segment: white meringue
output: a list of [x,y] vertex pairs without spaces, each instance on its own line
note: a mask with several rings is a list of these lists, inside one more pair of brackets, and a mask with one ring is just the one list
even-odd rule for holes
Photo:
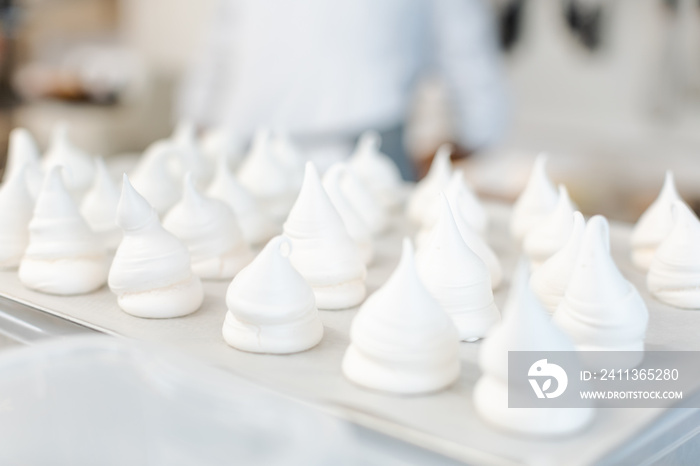
[[346,230],[342,219],[335,209],[323,187],[313,163],[307,161],[304,182],[298,197],[284,225],[284,233],[292,242],[293,247],[290,257],[291,262],[313,288],[318,309],[345,309],[359,304],[365,298],[366,292],[365,281],[366,269],[360,258],[359,249]]
[[231,279],[253,259],[253,252],[244,240],[233,211],[227,204],[222,201],[205,197],[198,192],[194,184],[192,174],[188,172],[185,177],[183,199],[166,214],[163,220],[163,227],[183,242],[189,250],[193,272],[203,279]]
[[454,323],[424,286],[417,274],[410,240],[406,238],[403,243],[403,252],[400,262],[386,283],[368,298],[353,320],[350,332],[351,343],[345,354],[342,365],[343,372],[348,379],[359,385],[372,389],[401,394],[415,394],[433,392],[446,388],[456,380],[460,371],[458,336]]
[[68,134],[68,127],[64,124],[57,124],[53,130],[49,147],[43,159],[43,168],[47,171],[55,167],[63,167],[62,175],[64,179],[66,187],[74,197],[79,198],[89,189],[92,184],[94,175],[94,162],[91,156],[75,146],[69,139]]
[[286,170],[280,162],[276,159],[270,146],[270,132],[265,130],[260,130],[256,134],[249,151],[242,163],[237,173],[238,180],[244,187],[264,203],[275,218],[283,218],[289,212],[290,202],[293,198],[293,190]]
[[273,136],[271,142],[271,149],[274,156],[277,160],[287,172],[287,181],[292,192],[297,193],[303,182],[305,166],[305,160],[299,150],[292,142],[286,133],[280,132],[276,132]]
[[508,384],[508,351],[575,351],[574,345],[562,332],[553,325],[528,286],[528,264],[522,261],[516,273],[503,315],[502,323],[492,330],[482,344],[479,354],[479,363],[482,373],[474,388],[474,405],[477,413],[489,423],[505,430],[533,436],[543,436],[566,435],[580,430],[590,422],[594,414],[593,408],[508,408],[508,389],[532,390],[528,384]]
[[374,247],[371,233],[368,227],[346,198],[344,193],[341,188],[341,181],[345,173],[345,168],[338,164],[333,164],[324,175],[322,184],[328,196],[336,210],[342,219],[348,233],[358,246],[363,261],[367,266],[371,263],[374,257]]
[[530,229],[541,222],[556,206],[558,195],[557,191],[547,175],[546,168],[547,156],[541,153],[535,160],[527,185],[514,204],[510,221],[510,234],[520,245]]
[[484,337],[493,324],[500,320],[500,315],[494,301],[489,270],[484,262],[467,246],[459,232],[444,192],[441,196],[439,219],[434,232],[427,244],[418,250],[416,257],[417,272],[426,288],[453,320],[459,332],[460,339],[464,341],[475,341]]
[[227,169],[237,169],[243,158],[243,145],[240,137],[223,125],[207,130],[200,139],[200,146],[202,154],[209,162],[212,166],[216,165],[219,158],[223,157],[226,162]]
[[172,173],[171,166],[173,162],[179,163],[181,149],[170,141],[162,140],[153,143],[145,151],[132,173],[130,178],[133,186],[160,215],[165,213],[180,199],[182,191],[182,184],[179,178]]
[[108,284],[112,292],[117,295],[120,308],[131,315],[148,318],[167,318],[183,316],[196,311],[202,304],[204,295],[200,278],[192,272],[189,252],[185,246],[174,236],[162,227],[155,211],[148,203],[131,185],[125,174],[117,215],[117,222],[124,232],[124,237],[117,250],[109,272]]
[[563,297],[572,275],[578,256],[585,227],[585,220],[582,214],[576,210],[573,215],[573,228],[566,243],[553,255],[532,273],[530,284],[534,292],[546,310],[551,313],[555,312]]
[[99,239],[81,216],[77,206],[65,187],[59,167],[55,167],[49,171],[40,191],[29,227],[29,242],[19,267],[19,279],[26,287],[46,293],[62,295],[84,294],[96,290],[106,283],[108,267],[106,253]]
[[554,315],[553,320],[574,342],[578,350],[587,351],[603,350],[634,351],[640,352],[639,358],[632,358],[629,362],[630,366],[636,365],[643,358],[644,341],[648,320],[648,313],[646,305],[635,287],[623,277],[610,255],[608,223],[603,216],[595,216],[588,221],[575,267],[563,298]]
[[391,209],[397,207],[402,201],[402,192],[403,181],[400,171],[393,161],[386,155],[380,152],[381,137],[376,131],[366,131],[359,139],[356,147],[348,162],[350,169],[365,182],[375,197],[386,208]]
[[[461,216],[469,225],[474,231],[484,237],[488,228],[488,214],[476,195],[471,188],[466,184],[462,170],[457,170],[452,173],[450,180],[445,188],[445,192],[459,210]],[[424,215],[421,219],[421,234],[428,234],[438,221],[440,211],[438,202],[434,202],[426,211]],[[435,199],[439,201],[439,196]]]
[[210,160],[204,156],[199,146],[197,135],[196,127],[192,121],[183,120],[178,123],[171,137],[172,142],[180,149],[177,153],[179,157],[178,162],[172,161],[170,167],[180,180],[187,172],[192,173],[193,179],[198,187],[203,188],[207,186],[213,177],[214,171],[214,160]]
[[226,157],[222,155],[218,158],[215,177],[207,190],[207,196],[226,202],[234,212],[245,241],[252,245],[263,244],[278,233],[281,229],[266,212],[255,197],[239,183],[229,169]]
[[[489,271],[491,278],[491,285],[494,290],[498,288],[502,281],[503,277],[503,271],[499,260],[492,248],[488,244],[480,235],[476,233],[464,218],[461,211],[457,207],[457,200],[453,197],[454,193],[445,193],[456,224],[461,235],[464,241],[467,245],[486,265]],[[426,245],[429,241],[434,232],[434,226],[431,230],[420,230],[416,237],[416,242],[419,249]]]
[[666,237],[674,224],[671,208],[673,203],[682,200],[675,187],[673,174],[670,170],[666,172],[664,183],[659,195],[641,216],[634,228],[631,237],[631,257],[634,264],[644,271],[648,270],[657,247]]
[[107,251],[115,251],[121,241],[122,231],[116,223],[117,206],[119,201],[120,193],[109,174],[102,158],[95,158],[96,173],[93,185],[83,198],[80,207],[80,212],[92,230],[98,235]]
[[574,222],[573,215],[575,209],[569,197],[567,189],[564,185],[559,185],[559,197],[555,209],[538,223],[532,226],[526,235],[523,244],[523,248],[525,253],[528,257],[534,270],[555,253],[560,250],[570,237]]
[[241,350],[258,353],[288,354],[307,350],[318,344],[323,337],[323,327],[315,302],[313,290],[291,264],[288,257],[288,252],[292,246],[289,240],[283,236],[277,236],[270,241],[252,262],[235,277],[228,288],[226,302],[228,309],[223,328],[223,337],[228,344]]
[[406,212],[408,219],[417,224],[432,223],[423,221],[424,217],[434,218],[434,207],[438,204],[440,192],[446,188],[452,175],[452,171],[450,159],[452,148],[451,144],[443,144],[438,150],[434,158],[427,174],[416,186],[408,201]]
[[681,308],[692,309],[700,309],[700,222],[696,216],[683,201],[675,201],[672,206],[674,221],[670,232],[657,248],[651,263],[647,277],[647,285],[651,294],[662,302]]
[[368,227],[373,235],[378,235],[386,231],[390,227],[388,215],[383,207],[373,196],[367,185],[345,164],[340,161],[340,165],[346,167],[344,175],[340,181],[340,188],[350,204]]
[[25,180],[27,165],[23,167],[16,167],[6,173],[4,182],[0,187],[0,268],[13,268],[18,266],[28,244],[29,240],[29,231],[28,226],[33,215],[34,201]]
[[23,170],[27,185],[32,198],[36,199],[43,181],[43,175],[40,162],[40,153],[36,143],[30,132],[23,128],[14,128],[10,133],[6,167],[5,174],[5,179],[10,179],[18,170]]

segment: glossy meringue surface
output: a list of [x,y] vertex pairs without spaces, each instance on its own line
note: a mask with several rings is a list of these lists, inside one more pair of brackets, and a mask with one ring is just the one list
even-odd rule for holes
[[374,131],[366,131],[360,138],[355,149],[348,162],[350,168],[368,187],[381,204],[386,208],[394,208],[401,203],[402,196],[400,192],[403,182],[399,169],[389,157],[380,151],[381,139],[380,135]]
[[153,143],[147,148],[130,176],[131,183],[140,194],[161,215],[168,211],[180,198],[182,193],[182,181],[171,169],[172,163],[179,163],[180,155],[180,150],[173,142],[166,140],[161,140]]
[[68,127],[64,124],[59,124],[54,127],[48,149],[43,158],[43,166],[44,170],[48,171],[56,167],[63,167],[62,174],[66,187],[75,197],[80,197],[89,189],[92,184],[95,170],[94,165],[93,158],[88,154],[74,145],[70,140],[68,134]]
[[562,299],[570,281],[578,258],[585,227],[585,220],[582,214],[578,211],[573,214],[573,228],[565,244],[539,267],[533,271],[530,284],[534,292],[546,310],[550,313],[554,313]]
[[93,184],[84,197],[80,205],[80,212],[90,227],[100,238],[105,248],[109,251],[115,251],[122,239],[122,232],[116,222],[117,207],[121,193],[110,177],[103,159],[95,158],[96,172]]
[[193,272],[204,279],[231,279],[252,260],[254,254],[244,239],[232,209],[222,201],[204,196],[197,190],[192,174],[188,172],[185,177],[183,197],[167,214],[163,220],[163,227],[182,241],[189,249]]
[[417,251],[416,264],[418,274],[426,288],[453,320],[459,332],[460,340],[471,341],[483,338],[491,327],[500,320],[500,314],[495,304],[492,290],[490,273],[485,263],[465,243],[457,227],[447,199],[443,193],[440,200],[440,214],[434,233],[426,244]]
[[556,189],[546,173],[547,156],[541,153],[535,160],[532,171],[525,188],[514,204],[509,227],[512,236],[520,245],[532,227],[540,222],[555,209],[559,197]]
[[340,182],[340,189],[354,209],[368,227],[373,235],[377,236],[386,231],[390,226],[389,214],[383,206],[374,196],[369,188],[364,181],[355,174],[346,164],[340,163],[341,167],[345,167],[344,173]]
[[643,271],[649,270],[656,249],[669,233],[673,225],[672,205],[676,202],[683,202],[677,191],[674,180],[673,174],[670,170],[666,172],[663,186],[658,196],[640,217],[633,230],[631,238],[631,257],[634,264]]
[[525,237],[523,245],[524,252],[529,258],[534,270],[538,267],[561,248],[567,241],[570,237],[574,222],[573,217],[575,209],[571,201],[567,190],[564,185],[559,185],[559,197],[556,205],[553,211],[530,229]]
[[367,265],[371,263],[374,257],[374,248],[371,231],[365,222],[349,201],[342,189],[342,180],[345,175],[346,170],[343,165],[335,164],[326,171],[323,177],[322,183],[325,191],[342,220],[349,235],[356,243],[360,251],[363,262]]
[[184,244],[161,226],[157,213],[145,199],[133,188],[125,174],[117,213],[117,223],[123,229],[124,237],[117,250],[109,272],[108,284],[112,292],[117,295],[119,306],[126,312],[137,317],[158,318],[178,317],[192,313],[199,308],[203,300],[203,290],[199,278],[192,273],[189,252]]
[[277,236],[270,240],[256,258],[235,277],[228,288],[226,300],[228,311],[223,329],[223,337],[229,345],[244,351],[283,354],[304,351],[318,344],[323,335],[323,327],[316,306],[313,290],[291,264],[288,255],[292,247],[291,242],[283,236]]
[[451,319],[423,285],[417,273],[410,240],[404,239],[402,256],[400,262],[386,283],[370,296],[361,307],[353,321],[350,333],[351,343],[343,360],[343,372],[348,379],[362,387],[394,393],[411,394],[434,392],[445,388],[457,379],[460,369],[457,331]]
[[452,175],[452,170],[450,158],[453,147],[449,144],[444,144],[439,148],[425,177],[418,182],[413,192],[409,197],[406,212],[408,219],[417,224],[423,224],[425,216],[434,218],[434,214],[435,206],[438,204],[440,192],[446,188]]
[[26,173],[27,164],[23,167],[17,167],[6,173],[4,182],[0,186],[0,268],[13,268],[18,266],[28,244],[29,240],[29,224],[33,214],[34,201],[29,191],[26,180]]
[[365,297],[366,291],[365,286],[366,268],[360,257],[360,251],[357,245],[349,235],[341,218],[323,187],[313,163],[307,161],[304,182],[300,192],[283,227],[284,233],[292,242],[291,262],[311,286],[314,290],[318,309],[343,309],[358,305]]
[[600,350],[643,351],[645,334],[648,322],[648,311],[646,305],[635,287],[622,275],[611,257],[609,249],[609,228],[606,219],[601,216],[594,216],[587,223],[575,267],[563,298],[553,317],[555,323],[572,339],[579,350]]
[[676,201],[672,204],[673,224],[669,233],[658,246],[651,262],[647,276],[647,285],[650,292],[657,299],[667,304],[686,309],[700,309],[700,222],[697,217],[683,201]]
[[[479,354],[479,364],[482,374],[474,388],[473,400],[476,411],[484,420],[501,429],[531,436],[553,436],[570,434],[580,430],[590,422],[594,413],[591,408],[508,408],[508,351],[575,351],[574,345],[566,335],[552,324],[528,285],[529,279],[528,273],[529,265],[523,261],[517,269],[504,311],[502,322],[492,330],[482,344]],[[532,390],[529,385],[512,384],[513,389]]]
[[106,253],[98,237],[89,227],[80,214],[78,207],[65,186],[60,168],[53,168],[48,173],[39,193],[29,226],[29,242],[19,267],[19,279],[28,288],[51,294],[68,295],[89,293],[105,284],[108,267]]
[[[497,289],[500,285],[503,279],[503,270],[499,259],[488,243],[477,233],[472,228],[464,218],[461,211],[458,209],[456,199],[452,198],[451,193],[446,192],[447,199],[449,203],[453,218],[464,241],[467,245],[486,265],[491,276],[491,284],[493,289]],[[436,228],[432,228],[428,231],[420,230],[415,240],[419,249],[429,242]]]
[[261,130],[256,133],[250,149],[242,162],[237,174],[239,182],[249,191],[261,199],[272,199],[284,196],[291,190],[290,182],[284,167],[278,161],[273,151],[270,132],[266,130]]
[[34,200],[36,198],[43,182],[43,176],[40,159],[40,153],[36,143],[30,132],[24,128],[14,128],[10,133],[6,167],[5,172],[6,180],[20,170],[24,170],[28,189]]
[[217,161],[216,173],[212,182],[206,192],[208,196],[225,202],[234,212],[245,241],[252,245],[263,244],[277,234],[281,230],[257,199],[245,188],[240,184],[228,168],[227,158],[220,156]]

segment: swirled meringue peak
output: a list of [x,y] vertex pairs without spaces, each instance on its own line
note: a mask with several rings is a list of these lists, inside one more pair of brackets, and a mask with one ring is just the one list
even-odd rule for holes
[[303,182],[305,166],[304,158],[297,146],[294,145],[286,132],[274,132],[271,142],[271,149],[275,157],[282,166],[287,171],[287,180],[291,191],[297,194]]
[[77,206],[65,187],[59,167],[55,167],[49,171],[40,191],[29,226],[29,243],[19,266],[19,279],[26,287],[45,293],[63,295],[84,294],[100,288],[106,282],[108,266],[106,254],[99,238],[90,228],[80,214]]
[[40,153],[36,143],[30,132],[23,128],[14,128],[10,133],[6,169],[5,174],[6,180],[13,176],[18,170],[23,170],[27,185],[30,193],[35,200],[43,182],[43,175],[40,162]]
[[29,241],[29,231],[28,227],[33,214],[34,202],[26,183],[26,164],[25,167],[17,167],[6,173],[4,182],[0,186],[0,269],[18,267]]
[[225,202],[234,212],[244,239],[248,244],[255,245],[263,244],[279,232],[280,228],[267,213],[258,200],[245,188],[238,182],[228,167],[228,159],[223,155],[219,155],[217,162],[217,167],[215,176],[207,191],[208,196]]
[[[505,430],[533,436],[546,436],[567,435],[580,430],[590,422],[594,413],[593,408],[508,408],[509,390],[524,390],[531,391],[532,387],[527,383],[508,382],[508,351],[562,351],[571,352],[575,350],[574,345],[564,333],[553,325],[528,285],[528,276],[529,264],[522,260],[517,269],[504,311],[502,323],[495,327],[482,344],[479,353],[479,363],[482,373],[474,388],[474,405],[477,413],[490,424]],[[572,359],[571,364],[578,363]]]
[[271,147],[269,130],[259,130],[255,136],[250,149],[242,163],[237,173],[238,180],[244,187],[263,202],[275,218],[283,218],[288,213],[294,190],[290,184],[286,170],[275,156]]
[[157,212],[158,214],[163,215],[180,199],[182,191],[182,183],[170,168],[173,163],[179,163],[181,149],[167,139],[152,143],[145,151],[131,175],[131,182],[136,189]]
[[644,271],[648,270],[657,247],[667,236],[673,225],[672,205],[676,202],[682,200],[676,189],[673,174],[669,169],[666,173],[664,183],[659,195],[641,216],[633,230],[631,238],[631,257],[634,264]]
[[[488,214],[471,187],[467,185],[462,170],[457,170],[452,173],[450,180],[445,188],[445,192],[459,210],[461,216],[475,232],[482,236],[485,236],[488,226]],[[421,230],[422,234],[429,234],[437,222],[440,214],[439,202],[435,202],[425,213],[421,220]],[[438,196],[435,201],[440,201]]]
[[314,292],[305,280],[291,264],[288,255],[292,247],[291,242],[285,236],[275,236],[264,248],[253,261],[235,277],[228,288],[226,299],[228,309],[223,328],[224,339],[230,345],[241,350],[250,352],[284,354],[300,352],[311,348],[319,343],[323,335],[323,328],[315,302]]
[[541,153],[535,160],[527,185],[514,204],[510,222],[510,229],[511,235],[520,245],[533,226],[538,224],[555,209],[558,197],[557,191],[547,175],[546,170],[547,155]]
[[573,216],[575,209],[571,201],[567,190],[564,185],[559,185],[559,198],[555,208],[551,213],[544,217],[540,223],[532,226],[525,237],[523,245],[524,252],[530,260],[534,270],[555,253],[562,248],[569,238],[573,228],[574,218]]
[[94,172],[94,165],[93,158],[88,154],[74,145],[70,140],[68,136],[68,129],[67,125],[63,123],[59,123],[53,129],[49,146],[43,160],[43,168],[47,171],[55,167],[63,167],[62,174],[65,181],[65,185],[74,197],[79,198],[89,189],[93,182]]
[[643,357],[644,341],[648,320],[648,310],[643,300],[634,286],[622,276],[609,253],[609,228],[606,219],[601,216],[594,216],[588,221],[580,248],[579,255],[567,289],[553,317],[554,322],[571,337],[578,349],[584,351],[605,350],[634,351],[639,352],[639,358],[631,358],[629,362],[631,367],[639,363]]
[[[455,192],[450,192],[444,191],[450,207],[453,217],[462,238],[467,245],[486,265],[491,277],[491,283],[492,289],[496,289],[501,284],[503,277],[503,273],[500,261],[493,250],[489,245],[469,224],[457,206],[457,200],[455,197]],[[430,242],[435,232],[435,227],[428,230],[423,229],[416,235],[416,242],[419,249],[421,249]]]
[[434,219],[434,207],[438,205],[440,192],[446,188],[450,180],[452,173],[450,158],[453,147],[449,144],[443,144],[438,150],[427,174],[416,186],[408,201],[406,213],[410,221],[420,225],[424,223],[424,218],[427,217]]
[[362,179],[357,176],[346,164],[339,162],[338,164],[345,167],[344,175],[340,181],[340,188],[350,204],[368,227],[372,235],[378,235],[386,231],[389,227],[389,221],[388,214],[384,208],[374,197],[372,193]]
[[489,270],[484,262],[465,243],[457,227],[445,193],[441,194],[439,219],[433,234],[425,245],[419,249],[416,255],[417,272],[426,288],[453,320],[459,332],[460,339],[466,341],[475,341],[484,337],[493,324],[499,321],[500,315],[494,301]]
[[365,281],[366,269],[360,257],[359,248],[348,234],[343,222],[324,189],[313,162],[307,162],[304,181],[298,197],[283,227],[285,235],[291,240],[293,248],[290,257],[291,262],[313,288],[318,309],[346,309],[357,305],[365,298],[366,292]]
[[578,256],[585,227],[585,219],[579,211],[573,213],[573,228],[565,245],[533,272],[531,278],[531,287],[542,304],[548,312],[554,313],[563,297],[572,275]]
[[109,272],[108,284],[112,292],[117,295],[120,308],[129,314],[139,317],[152,318],[168,318],[184,316],[195,311],[201,306],[204,296],[201,282],[198,276],[192,272],[189,252],[185,246],[173,235],[163,228],[154,209],[131,185],[125,174],[117,213],[117,224],[122,228],[124,236],[117,250]]
[[456,380],[460,371],[458,333],[452,320],[424,286],[417,273],[410,239],[404,238],[401,260],[387,282],[367,299],[353,320],[350,332],[351,343],[345,354],[342,366],[343,373],[350,381],[367,388],[401,394],[416,394],[433,392],[446,388]]
[[675,201],[672,206],[674,222],[670,232],[657,248],[651,263],[647,277],[647,286],[652,295],[663,302],[678,307],[688,309],[700,309],[700,222],[696,216],[683,201]]
[[350,168],[368,187],[376,198],[385,208],[392,209],[398,206],[402,200],[402,191],[403,181],[399,169],[391,159],[380,151],[381,137],[376,131],[366,131],[360,138],[355,149],[348,162]]
[[341,182],[346,170],[341,164],[335,164],[328,169],[323,178],[323,186],[328,196],[336,210],[342,219],[346,229],[351,238],[355,241],[360,251],[363,262],[367,265],[371,263],[374,257],[374,247],[370,230],[363,220],[355,210],[346,197],[341,187]]
[[185,173],[190,172],[195,183],[198,187],[203,188],[209,184],[214,174],[214,160],[207,159],[200,148],[197,135],[196,127],[192,121],[183,120],[178,123],[171,136],[171,140],[180,150],[176,153],[179,157],[178,163],[172,162],[171,169],[181,179]]
[[221,125],[210,129],[205,132],[200,139],[200,144],[201,152],[211,165],[216,165],[219,158],[223,157],[226,162],[227,168],[234,169],[239,166],[243,158],[243,144],[240,137],[224,125]]
[[116,216],[120,193],[118,189],[113,182],[102,158],[96,158],[96,175],[92,186],[83,199],[80,206],[81,213],[90,227],[100,238],[106,250],[111,252],[115,251],[121,241],[122,233],[116,222]]
[[204,279],[231,279],[252,260],[254,254],[244,239],[232,209],[222,201],[203,196],[195,187],[192,174],[188,172],[185,177],[183,199],[166,214],[162,226],[183,242],[189,250],[194,273]]

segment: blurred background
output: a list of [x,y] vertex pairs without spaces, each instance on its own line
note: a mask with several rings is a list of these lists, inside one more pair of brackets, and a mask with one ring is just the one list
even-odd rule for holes
[[[665,169],[674,169],[681,194],[691,205],[700,199],[700,167],[695,158],[700,150],[700,7],[697,0],[484,0],[487,22],[492,23],[498,48],[493,51],[504,82],[502,118],[496,130],[472,147],[461,143],[459,152],[471,180],[482,195],[511,201],[520,192],[536,152],[550,152],[550,173],[554,179],[565,183],[584,213],[602,213],[616,219],[634,221],[660,190]],[[187,116],[206,128],[208,102],[195,89],[208,89],[216,102],[226,84],[195,84],[211,66],[212,46],[224,42],[220,36],[236,26],[224,24],[221,3],[213,0],[4,0],[0,2],[0,126],[0,167],[4,166],[8,131],[15,126],[26,126],[45,148],[52,126],[59,120],[68,121],[74,141],[92,153],[106,156],[115,166],[139,153],[152,141],[168,135],[178,119]],[[428,159],[442,141],[462,142],[463,131],[454,117],[455,96],[440,74],[425,72],[412,88],[402,140],[415,166]],[[247,27],[265,37],[288,33],[264,15]],[[361,28],[353,31],[368,51],[375,42]],[[490,44],[477,40],[470,43],[475,57],[489,49]],[[461,40],[459,25],[447,39],[446,50]],[[275,74],[275,64],[268,63],[267,73]],[[307,7],[315,2],[303,1],[297,5]],[[376,7],[390,13],[381,1]],[[475,19],[469,27],[480,29]],[[384,28],[380,20],[373,30]],[[408,19],[396,18],[397,25]]]

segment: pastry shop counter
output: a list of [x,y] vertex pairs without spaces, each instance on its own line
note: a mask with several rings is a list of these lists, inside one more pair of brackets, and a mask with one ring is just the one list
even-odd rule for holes
[[[650,464],[691,438],[700,429],[700,411],[692,409],[598,409],[591,425],[579,434],[557,439],[535,439],[502,432],[487,425],[476,415],[472,401],[473,387],[480,374],[476,361],[480,343],[460,343],[461,375],[455,384],[442,392],[421,396],[393,396],[363,389],[352,384],[341,374],[341,361],[349,342],[349,326],[357,310],[320,311],[326,334],[319,345],[307,351],[291,355],[265,355],[242,352],[228,346],[222,337],[222,327],[227,310],[225,300],[228,281],[204,281],[205,298],[201,310],[185,317],[161,320],[135,318],[120,310],[112,293],[106,286],[88,295],[57,297],[31,291],[22,286],[15,271],[2,271],[0,275],[0,325],[10,321],[5,315],[23,319],[22,310],[31,314],[54,316],[79,333],[95,331],[148,341],[184,352],[202,361],[289,396],[319,405],[342,418],[362,426],[382,441],[392,443],[394,438],[462,462],[474,464]],[[644,282],[645,276],[636,270],[629,259],[630,226],[612,223],[611,228],[612,253],[621,271],[638,288],[649,308],[650,320],[645,347],[657,350],[700,350],[700,313],[684,311],[660,304],[649,296]],[[505,279],[494,295],[501,310],[519,254],[506,231],[510,208],[499,204],[488,204],[488,211],[492,219],[489,240],[502,262]],[[403,224],[396,224],[391,232],[377,240],[375,262],[369,267],[367,285],[370,293],[382,285],[397,263],[401,246],[401,235],[416,233]],[[56,328],[58,334],[71,333],[67,329]],[[397,452],[404,443],[396,441]]]

